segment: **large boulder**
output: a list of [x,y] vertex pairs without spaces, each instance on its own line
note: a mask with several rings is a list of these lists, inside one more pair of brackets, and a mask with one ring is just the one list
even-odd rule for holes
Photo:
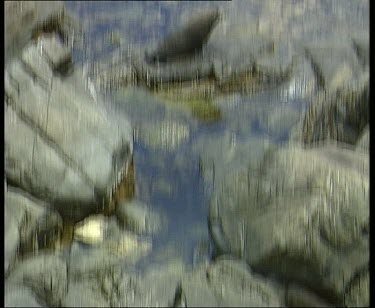
[[[37,42],[31,43],[23,50],[22,59],[15,59],[7,65],[5,76],[6,99],[5,110],[5,153],[6,159],[5,170],[7,178],[21,188],[41,198],[60,205],[60,209],[66,215],[81,216],[93,210],[92,205],[101,203],[112,196],[112,191],[124,177],[128,169],[132,153],[132,132],[128,119],[108,113],[103,104],[85,90],[82,72],[78,70],[66,77],[62,77],[57,70],[70,58],[63,46],[59,47],[56,36],[40,36]],[[61,50],[59,55],[54,49]]]
[[221,253],[231,253],[244,259],[257,270],[267,274],[274,274],[284,279],[298,281],[312,289],[332,303],[341,304],[352,281],[359,273],[368,271],[369,251],[368,235],[369,227],[369,160],[368,155],[347,148],[329,144],[319,148],[307,149],[292,144],[288,147],[269,152],[257,171],[253,169],[246,169],[227,176],[224,183],[217,191],[210,208],[210,225],[211,233],[218,248]]

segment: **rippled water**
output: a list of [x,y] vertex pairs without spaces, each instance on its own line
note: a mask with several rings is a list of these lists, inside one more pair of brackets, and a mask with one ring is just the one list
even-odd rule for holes
[[[159,101],[149,94],[136,90],[122,90],[112,96],[112,108],[127,115],[135,128],[165,120],[174,121],[189,127],[189,136],[175,148],[167,151],[158,150],[136,141],[134,145],[134,153],[136,176],[136,199],[146,202],[168,217],[168,229],[153,239],[153,255],[146,262],[161,260],[165,257],[182,257],[188,264],[192,264],[194,248],[201,242],[209,242],[207,223],[207,216],[210,197],[216,181],[204,180],[201,173],[201,160],[202,146],[208,153],[210,144],[222,139],[225,148],[225,139],[237,151],[241,144],[252,144],[253,140],[272,142],[277,145],[287,141],[291,125],[282,128],[276,127],[272,128],[272,117],[285,116],[278,122],[284,123],[295,122],[308,102],[300,99],[294,88],[286,86],[279,90],[267,91],[250,97],[233,95],[216,99],[214,103],[221,108],[224,115],[222,122],[211,124],[200,123],[185,110],[180,110]],[[257,18],[262,9],[262,1],[175,1],[95,2],[67,2],[67,8],[78,17],[83,26],[87,48],[76,51],[75,56],[77,65],[104,59],[117,49],[125,50],[133,45],[146,46],[157,41],[177,25],[186,20],[188,16],[208,7],[218,7],[228,14],[234,14],[238,23],[245,19]],[[336,14],[338,18],[346,18],[333,10],[330,1],[323,2],[325,14]],[[301,27],[300,35],[311,35],[313,30]],[[296,15],[293,22],[297,24],[302,22]],[[280,107],[285,107],[285,114],[279,114]],[[236,164],[232,163],[228,168],[236,168]],[[334,24],[334,19],[326,22]],[[221,153],[212,153],[214,157]],[[115,33],[111,40],[111,32]],[[316,28],[315,33],[321,33]]]

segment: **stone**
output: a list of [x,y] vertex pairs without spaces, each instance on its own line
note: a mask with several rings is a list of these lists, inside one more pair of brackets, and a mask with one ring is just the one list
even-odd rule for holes
[[368,153],[368,152],[370,148],[369,144],[370,142],[369,130],[369,126],[366,126],[366,128],[364,128],[362,133],[360,137],[358,139],[356,146],[359,151],[364,151]]
[[288,285],[286,293],[286,306],[289,307],[334,307],[322,299],[312,292],[300,286],[293,284],[289,285]]
[[[25,190],[29,190],[33,186],[33,191],[36,195],[58,203],[64,203],[68,200],[82,205],[84,212],[84,204],[102,203],[104,199],[111,197],[112,192],[124,177],[131,159],[132,151],[132,131],[129,123],[125,116],[120,117],[106,110],[102,103],[93,104],[93,98],[85,91],[81,73],[79,71],[64,80],[54,77],[51,88],[46,88],[35,82],[29,72],[16,60],[9,64],[6,75],[6,102],[12,109],[7,109],[9,119],[6,119],[6,132],[7,156],[6,173]],[[28,130],[22,133],[32,135],[36,133],[38,137],[30,138],[28,142],[33,144],[19,157],[19,148],[26,145],[18,143],[19,138],[14,138],[14,131],[22,128]],[[40,149],[41,153],[35,153],[35,142],[38,138],[44,144]],[[22,166],[34,166],[38,172],[34,172],[32,177],[27,168],[22,170]],[[67,216],[72,212],[72,207],[65,206],[60,208]],[[20,122],[25,122],[26,126],[14,123],[13,118],[21,117]],[[23,157],[30,157],[32,164],[26,164]],[[48,162],[49,157],[54,157],[60,162]],[[43,183],[39,178],[48,176],[49,180]],[[46,158],[43,154],[48,152],[55,152]],[[71,171],[67,173],[62,170],[72,167]],[[28,183],[24,183],[23,178],[30,179]],[[57,174],[51,178],[52,170]],[[18,116],[12,116],[13,110]],[[41,174],[36,179],[35,174]],[[53,177],[57,181],[50,181]],[[83,182],[79,186],[76,182]],[[24,174],[22,178],[17,175]],[[43,149],[44,145],[48,148]]]
[[6,285],[5,287],[4,298],[4,306],[7,307],[48,307],[40,302],[36,297],[34,293],[29,288],[22,285]]
[[88,244],[94,245],[103,243],[105,235],[104,235],[106,227],[106,221],[104,215],[92,215],[77,223],[74,228],[74,239],[82,242]]
[[212,201],[210,209],[210,228],[215,244],[221,253],[230,253],[246,260],[255,270],[276,275],[281,278],[299,282],[307,286],[329,303],[340,305],[343,301],[346,286],[368,262],[369,250],[367,233],[369,220],[369,200],[368,155],[360,153],[342,145],[327,144],[318,148],[304,149],[294,143],[284,148],[269,151],[260,165],[258,171],[249,169],[235,172],[221,185]]
[[256,275],[250,271],[247,265],[244,261],[227,259],[223,258],[214,262],[207,270],[207,280],[210,287],[221,306],[254,307],[260,307],[283,306],[282,302],[279,298],[272,285],[267,284],[267,280],[261,277]]
[[5,2],[5,9],[5,57],[7,63],[10,59],[18,57],[25,46],[32,38],[36,29],[44,24],[52,23],[58,23],[64,14],[65,10],[63,1],[50,1],[46,2],[30,1],[27,2],[23,1],[19,1],[15,2]]
[[94,279],[86,279],[88,278],[77,281],[70,281],[69,284],[67,293],[62,300],[61,307],[111,307],[103,294],[98,286],[98,282]]
[[149,206],[140,202],[133,200],[134,201],[120,203],[116,209],[116,213],[118,218],[126,229],[134,232],[139,235],[144,235],[142,234],[151,235],[156,234],[164,228],[166,228],[166,218],[162,219],[161,215]]
[[206,12],[194,17],[186,26],[165,38],[154,51],[149,54],[146,52],[146,60],[149,62],[166,62],[172,60],[177,57],[185,56],[201,50],[203,44],[207,41],[211,31],[218,21],[220,16],[218,10]]
[[369,37],[367,36],[363,35],[361,36],[353,37],[353,41],[354,47],[357,53],[358,59],[362,64],[364,67],[368,67],[369,63]]
[[21,263],[11,272],[6,281],[10,285],[19,284],[25,284],[35,293],[37,297],[49,306],[60,306],[61,300],[66,294],[68,282],[67,279],[67,264],[56,254],[42,254],[29,258]]
[[22,61],[24,65],[25,65],[32,76],[37,78],[46,89],[50,89],[52,84],[53,72],[50,66],[45,59],[42,54],[41,48],[33,43],[28,49],[27,47],[23,50],[22,57]]
[[56,36],[48,36],[44,35],[44,36],[38,38],[37,46],[47,58],[52,69],[55,71],[63,72],[67,70],[69,65],[71,65],[72,59],[71,51],[62,44]]
[[131,232],[123,230],[118,224],[115,217],[108,218],[102,215],[91,216],[87,218],[82,222],[78,223],[78,227],[75,231],[75,240],[72,244],[70,258],[70,267],[72,274],[79,277],[94,272],[105,270],[109,267],[121,264],[134,265],[143,257],[148,255],[152,249],[152,240],[148,237],[142,236],[138,236]]
[[54,243],[58,240],[62,230],[62,220],[58,213],[52,210],[48,204],[36,199],[20,190],[8,187],[6,192],[5,203],[5,271],[7,274],[16,265],[16,259],[28,254],[35,254],[39,252],[43,249],[50,249],[54,247]]
[[370,282],[369,273],[368,269],[357,276],[351,283],[345,295],[345,306],[350,307],[364,307],[369,306],[370,300],[370,293],[369,295],[370,287]]
[[363,88],[358,88],[354,91],[345,91],[335,94],[324,93],[320,92],[310,105],[302,120],[297,126],[295,130],[292,134],[292,139],[301,141],[306,144],[319,144],[329,140],[336,141],[353,145],[357,143],[359,138],[364,130],[369,121],[369,115],[368,111],[369,105],[368,84],[365,84]]
[[321,85],[325,90],[334,92],[334,91],[343,89],[354,90],[358,87],[363,86],[363,77],[366,73],[362,68],[353,49],[350,45],[337,42],[336,43],[318,42],[319,46],[314,45],[306,46],[306,51],[311,59]]

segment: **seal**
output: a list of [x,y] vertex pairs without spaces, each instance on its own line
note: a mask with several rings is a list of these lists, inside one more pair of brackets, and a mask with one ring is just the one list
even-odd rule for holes
[[212,30],[219,20],[220,14],[218,9],[211,11],[205,12],[190,20],[185,26],[173,33],[172,33],[163,40],[153,52],[149,53],[146,50],[145,56],[146,62],[150,64],[158,62],[168,62],[184,56],[190,56],[197,52],[201,51],[202,47],[207,41]]

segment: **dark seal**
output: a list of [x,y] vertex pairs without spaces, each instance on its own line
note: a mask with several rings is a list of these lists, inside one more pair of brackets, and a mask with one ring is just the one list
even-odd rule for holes
[[146,60],[148,63],[163,62],[173,61],[174,59],[186,56],[190,56],[201,50],[203,46],[207,41],[212,30],[219,20],[220,14],[218,10],[216,10],[203,13],[192,19],[183,27],[170,35],[163,40],[153,52],[149,53],[146,52]]

